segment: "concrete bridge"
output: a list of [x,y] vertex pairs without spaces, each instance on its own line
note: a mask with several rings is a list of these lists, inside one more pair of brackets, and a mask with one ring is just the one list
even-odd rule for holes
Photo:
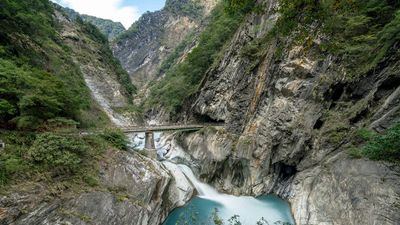
[[180,130],[184,131],[199,130],[207,126],[211,126],[209,125],[205,125],[195,124],[185,125],[187,124],[183,125],[166,125],[148,126],[128,127],[123,127],[122,129],[124,133],[130,133],[149,132],[153,132],[172,131],[176,131]]
[[185,124],[163,125],[146,126],[130,127],[125,127],[121,128],[124,133],[140,133],[144,132],[145,134],[145,149],[150,150],[155,150],[154,137],[154,132],[176,131],[196,131],[201,129],[205,127],[220,127],[224,125],[225,124],[217,124],[213,123],[213,124],[208,123],[206,124]]

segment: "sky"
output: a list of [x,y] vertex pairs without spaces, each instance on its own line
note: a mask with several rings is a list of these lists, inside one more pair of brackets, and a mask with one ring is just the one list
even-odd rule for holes
[[50,0],[61,5],[72,9],[80,13],[98,17],[106,19],[110,19],[116,22],[121,22],[127,30],[144,12],[149,11],[155,11],[160,9],[165,5],[165,0]]

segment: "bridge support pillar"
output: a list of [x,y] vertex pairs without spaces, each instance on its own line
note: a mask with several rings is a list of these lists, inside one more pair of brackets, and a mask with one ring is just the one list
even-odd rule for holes
[[145,134],[145,148],[148,149],[155,149],[154,138],[154,133],[151,131],[146,131]]
[[145,134],[145,147],[144,147],[146,151],[148,151],[150,157],[155,158],[156,158],[156,150],[154,142],[154,132],[150,131],[146,131]]

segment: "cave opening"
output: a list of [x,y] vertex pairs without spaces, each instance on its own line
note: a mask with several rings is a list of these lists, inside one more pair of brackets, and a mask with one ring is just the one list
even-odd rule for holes
[[273,164],[273,169],[276,175],[277,173],[278,177],[282,179],[282,180],[286,180],[292,177],[297,173],[297,169],[296,166],[286,164],[282,162],[278,162]]

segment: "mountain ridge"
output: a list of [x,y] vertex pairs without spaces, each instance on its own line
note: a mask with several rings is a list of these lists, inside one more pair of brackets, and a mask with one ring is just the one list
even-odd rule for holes
[[110,41],[114,40],[117,37],[122,33],[126,31],[125,27],[119,22],[115,22],[109,19],[98,18],[98,17],[88,15],[84,14],[81,14],[67,7],[64,7],[60,6],[63,10],[70,18],[75,20],[79,16],[83,21],[88,22],[89,22],[97,27],[107,38]]

